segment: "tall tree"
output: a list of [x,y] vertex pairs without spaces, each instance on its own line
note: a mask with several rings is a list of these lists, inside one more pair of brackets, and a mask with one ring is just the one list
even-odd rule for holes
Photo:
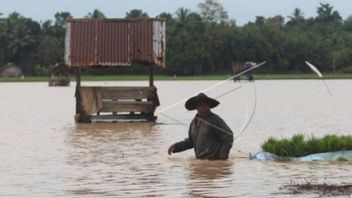
[[[58,43],[61,44],[55,49],[51,49],[54,51],[59,51],[57,52],[50,52],[50,54],[62,54],[62,56],[61,60],[63,59],[64,53],[65,43],[65,39],[67,24],[67,20],[71,19],[73,18],[70,12],[59,12],[55,14],[55,20],[53,28],[52,26],[54,34],[52,36],[56,37],[51,39],[52,38],[43,39],[41,42],[41,46],[45,45],[45,42],[50,42],[46,45],[49,46],[53,46],[53,42],[57,44],[57,42],[55,41],[52,40],[58,39]],[[58,58],[55,58],[55,62],[57,59]]]
[[[67,20],[72,18],[72,15],[68,12],[59,12],[55,14],[55,19],[54,26],[52,28],[51,32],[56,36],[62,38],[60,39],[64,39],[65,34],[67,25]],[[50,22],[46,22],[47,24],[44,25],[47,25],[49,28],[50,26],[48,23],[52,23]]]
[[300,23],[304,21],[304,13],[300,10],[302,9],[296,8],[295,7],[294,11],[291,16],[288,16],[289,19],[288,24],[289,25],[295,25]]
[[228,15],[227,11],[225,11],[222,5],[216,0],[205,0],[205,2],[197,4],[200,10],[200,12],[204,20],[208,22],[213,22],[217,23],[226,21],[228,19]]
[[133,9],[128,12],[126,12],[126,14],[125,18],[149,18],[148,14],[139,9]]
[[[37,67],[41,70],[49,69],[48,67],[55,64],[59,62],[63,62],[64,52],[64,44],[66,21],[58,15],[56,15],[57,20],[56,25],[50,20],[44,21],[41,25],[42,32],[39,36],[38,47],[36,52],[35,57],[37,63]],[[70,18],[70,15],[65,14],[66,18]]]
[[[175,20],[172,15],[172,14],[165,12],[162,13],[157,16],[157,18],[165,19],[166,21],[166,23],[168,27],[172,27],[176,21]],[[167,31],[169,28],[166,29],[166,30]]]
[[162,13],[157,16],[157,18],[162,18],[166,20],[166,21],[170,21],[170,23],[173,19],[172,14],[165,12]]
[[225,11],[222,5],[216,0],[205,0],[205,3],[199,3],[198,6],[200,10],[200,13],[203,19],[206,24],[206,28],[204,33],[204,37],[205,53],[204,51],[206,68],[209,72],[215,72],[222,69],[223,67],[218,53],[221,51],[223,40],[227,40],[226,39],[223,34],[225,31],[227,24],[228,16],[227,11]]
[[190,13],[191,11],[188,9],[182,7],[178,9],[177,8],[176,15],[176,20],[180,23],[182,24],[183,23],[187,20],[186,19]]
[[345,21],[345,24],[346,28],[348,31],[352,31],[352,15],[351,15],[348,17],[347,18]]
[[54,25],[57,26],[64,28],[66,28],[66,24],[67,20],[73,18],[71,14],[68,12],[57,12],[55,15],[55,20]]
[[167,38],[170,38],[167,42],[167,64],[172,65],[173,69],[173,73],[181,74],[186,75],[197,74],[201,74],[203,71],[203,44],[204,24],[202,19],[200,15],[196,13],[187,11],[184,9],[178,9],[179,16],[178,16],[174,27],[170,27],[168,33]]
[[[5,40],[5,35],[6,37],[5,33],[6,29],[5,28],[5,19],[1,18],[0,19],[0,45],[3,46],[4,46]],[[5,50],[2,46],[0,49],[0,68],[5,62]],[[2,14],[3,13],[0,13],[0,17]]]
[[256,16],[255,24],[261,26],[259,25],[264,25],[265,23],[265,19],[266,21],[265,17],[261,16]]
[[41,23],[42,34],[43,32],[43,34],[47,34],[54,35],[55,34],[54,25],[53,27],[53,22],[51,20],[47,20]]
[[13,62],[18,64],[23,67],[21,68],[25,71],[31,72],[29,67],[24,67],[29,64],[29,60],[32,55],[31,53],[34,52],[37,46],[36,44],[38,36],[40,33],[40,25],[36,22],[22,16],[18,13],[14,12],[9,15],[5,22],[6,41],[5,43],[7,55],[7,61]]
[[[305,60],[311,60],[318,66],[321,71],[352,71],[352,15],[342,22],[341,16],[328,4],[319,4],[316,17],[306,18],[300,9],[296,8],[286,23],[281,16],[264,17],[258,16],[254,22],[250,22],[240,27],[236,27],[236,24],[227,18],[227,14],[216,0],[205,0],[200,5],[198,13],[184,8],[177,9],[174,15],[167,13],[161,13],[158,17],[165,18],[167,22],[166,35],[166,56],[167,69],[160,72],[191,75],[230,72],[231,63],[250,61],[258,62],[266,59],[267,65],[257,72],[265,71],[272,72],[308,72],[308,68],[303,64]],[[66,24],[66,19],[73,17],[67,12],[60,12],[55,14],[55,20],[49,20],[39,23],[16,13],[0,17],[0,66],[8,62],[13,62],[22,66],[26,75],[31,75],[35,71],[34,66],[41,69],[62,61],[64,54],[64,43]],[[143,18],[148,16],[141,10],[132,10],[126,14],[128,18]],[[93,11],[89,16],[93,18],[100,18],[98,13]],[[92,75],[98,72],[92,71]]]
[[63,62],[64,54],[64,49],[62,46],[62,41],[60,38],[48,35],[42,34],[44,35],[41,35],[39,40],[37,44],[38,44],[38,47],[36,53],[36,60],[37,64],[43,66],[44,68],[48,68],[50,66],[55,64],[56,63],[61,63]]
[[332,22],[330,21],[341,22],[342,20],[342,19],[338,11],[334,11],[332,6],[330,4],[326,3],[327,4],[321,3],[320,2],[320,7],[317,8],[317,12],[318,16],[316,17],[317,21],[324,22]]
[[285,23],[285,21],[284,17],[280,16],[282,15],[278,15],[276,16],[267,18],[265,22],[266,24],[276,27],[283,27]]
[[106,18],[105,14],[99,10],[98,9],[94,9],[93,12],[89,12],[88,15],[85,16],[85,18],[96,19],[102,19]]

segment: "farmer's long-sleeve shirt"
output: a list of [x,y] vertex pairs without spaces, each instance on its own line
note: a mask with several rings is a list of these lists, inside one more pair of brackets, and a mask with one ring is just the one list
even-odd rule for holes
[[196,158],[201,159],[219,159],[224,156],[228,156],[233,143],[233,133],[224,121],[217,115],[209,111],[209,114],[202,119],[197,116],[193,119],[190,125],[188,134],[188,138],[173,145],[175,149],[174,148],[174,152],[180,152],[189,149],[194,148]]

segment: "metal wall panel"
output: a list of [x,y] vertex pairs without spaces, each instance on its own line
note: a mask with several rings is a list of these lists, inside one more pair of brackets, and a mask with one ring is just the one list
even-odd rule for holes
[[66,33],[65,48],[65,62],[71,67],[109,66],[127,66],[134,63],[155,64],[165,68],[165,21],[160,19],[140,19],[136,20],[126,19],[121,20],[117,19],[72,19],[68,21]]
[[165,21],[153,21],[153,38],[154,62],[159,65],[163,65],[165,68],[165,63],[166,35],[166,25]]

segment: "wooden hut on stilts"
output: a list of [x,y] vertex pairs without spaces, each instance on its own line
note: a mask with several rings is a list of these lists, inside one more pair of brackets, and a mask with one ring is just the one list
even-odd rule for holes
[[48,84],[50,87],[57,86],[69,86],[70,84],[70,82],[69,69],[67,65],[61,63],[57,63],[49,70],[48,75],[49,73],[49,79]]
[[[65,59],[66,63],[70,68],[75,70],[76,76],[76,111],[75,120],[79,122],[104,121],[155,121],[156,119],[154,112],[159,103],[156,87],[154,86],[153,65],[165,67],[165,30],[166,26],[164,19],[72,19],[68,21],[67,28],[65,46]],[[81,86],[81,70],[87,68],[93,67],[98,68],[130,66],[135,63],[144,64],[150,68],[149,82],[149,86],[141,87],[127,87]]]

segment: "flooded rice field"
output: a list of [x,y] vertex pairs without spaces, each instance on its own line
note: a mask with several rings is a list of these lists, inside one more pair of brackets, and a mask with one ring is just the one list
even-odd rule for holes
[[[183,102],[171,108],[169,106],[217,83],[217,81],[156,81],[161,105],[158,109],[164,114],[157,113],[158,119],[156,124],[146,123],[107,123],[79,124],[74,122],[75,101],[74,96],[74,83],[69,87],[48,87],[46,83],[0,83],[0,102],[1,111],[0,118],[0,197],[50,197],[54,196],[71,197],[103,197],[107,196],[116,197],[293,197],[317,197],[313,194],[287,194],[280,188],[291,183],[303,183],[307,181],[322,183],[341,184],[352,183],[352,162],[321,162],[301,163],[293,162],[249,161],[248,155],[260,151],[260,145],[269,137],[289,137],[296,133],[319,136],[329,133],[344,135],[352,133],[352,80],[330,80],[326,81],[332,93],[331,97],[320,80],[289,80],[273,81],[256,81],[255,84],[246,82],[236,83],[228,82],[205,93],[212,97],[217,97],[221,104],[212,111],[222,117],[237,135],[249,123],[243,134],[236,140],[228,161],[195,160],[193,149],[170,156],[166,154],[168,146],[187,137],[188,128],[182,124],[189,124],[195,113],[186,111]],[[99,83],[83,83],[83,85],[101,85],[105,86],[126,85],[146,85],[148,82],[103,82]],[[230,91],[236,87],[241,87],[234,91]]]

